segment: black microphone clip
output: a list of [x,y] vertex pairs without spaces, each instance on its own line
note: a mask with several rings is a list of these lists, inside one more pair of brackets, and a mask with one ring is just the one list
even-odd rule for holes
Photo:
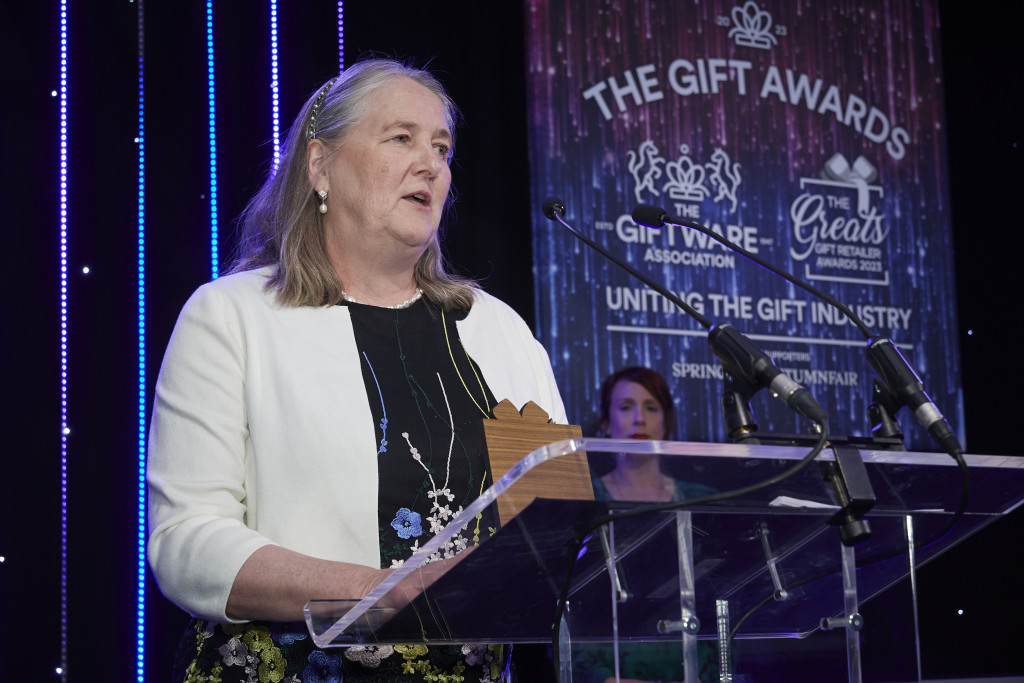
[[729,323],[718,323],[709,330],[708,341],[714,354],[718,357],[726,372],[755,386],[767,388],[796,412],[819,424],[823,423],[827,418],[823,409],[807,390],[778,369],[772,358],[759,349]]
[[963,453],[955,434],[942,414],[925,392],[923,383],[893,342],[889,338],[874,337],[868,340],[867,351],[867,360],[875,374],[878,382],[899,405],[907,405],[921,424],[944,451],[955,458]]

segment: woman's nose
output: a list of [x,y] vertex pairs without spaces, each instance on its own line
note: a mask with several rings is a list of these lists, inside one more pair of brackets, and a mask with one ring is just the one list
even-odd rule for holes
[[443,161],[440,155],[436,151],[432,143],[428,143],[424,146],[421,146],[419,150],[417,172],[427,174],[432,177],[439,174],[442,166]]

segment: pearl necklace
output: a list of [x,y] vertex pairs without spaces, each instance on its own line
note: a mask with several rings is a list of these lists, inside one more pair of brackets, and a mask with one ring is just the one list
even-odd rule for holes
[[[402,309],[407,308],[421,298],[423,294],[423,289],[417,288],[413,296],[406,300],[398,304],[389,306],[382,306],[382,308],[395,309]],[[347,301],[352,303],[361,304],[360,302],[343,291],[341,293],[343,298]]]

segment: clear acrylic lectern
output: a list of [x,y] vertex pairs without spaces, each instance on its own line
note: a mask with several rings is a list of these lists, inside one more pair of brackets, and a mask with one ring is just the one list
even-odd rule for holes
[[[723,660],[728,658],[728,631],[738,638],[803,637],[823,628],[846,628],[849,680],[859,681],[858,606],[1017,506],[1024,497],[1024,458],[968,455],[970,496],[966,514],[947,532],[961,497],[961,476],[955,462],[946,454],[858,450],[876,501],[861,517],[870,525],[870,536],[852,547],[842,544],[834,516],[841,500],[826,474],[837,458],[829,448],[794,475],[772,486],[737,498],[617,519],[594,530],[593,521],[606,515],[645,506],[646,502],[535,498],[515,490],[524,473],[543,476],[544,468],[561,458],[656,454],[664,471],[677,481],[701,484],[719,492],[737,490],[775,476],[805,458],[810,448],[576,438],[554,442],[526,456],[364,600],[320,599],[308,602],[305,619],[315,642],[322,647],[392,643],[550,643],[557,601],[572,567],[559,651],[567,662],[568,645],[672,640],[681,644],[688,680],[695,669],[697,640],[720,640]],[[426,563],[463,527],[474,524],[485,507],[503,504],[502,527],[459,561]],[[906,645],[916,648],[916,635]]]

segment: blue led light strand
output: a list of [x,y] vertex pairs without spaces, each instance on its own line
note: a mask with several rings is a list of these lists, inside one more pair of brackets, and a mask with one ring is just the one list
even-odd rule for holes
[[136,567],[137,584],[136,605],[136,676],[139,683],[145,682],[146,568],[146,487],[145,483],[146,461],[147,372],[146,353],[146,278],[145,147],[145,126],[144,13],[143,0],[137,0],[137,68],[138,108],[137,156],[138,172],[137,201],[137,293],[138,375],[137,434],[138,456],[137,550]]
[[279,105],[279,67],[278,36],[278,16],[276,0],[270,0],[270,29],[271,81],[271,97],[272,141],[274,153],[273,167],[275,173],[280,163],[280,128]]
[[68,413],[68,222],[68,63],[68,5],[66,0],[60,0],[60,106],[59,110],[60,130],[60,177],[59,190],[60,202],[59,227],[60,301],[61,429],[60,482],[61,490],[61,587],[60,663],[57,672],[62,682],[67,680],[68,617],[67,562],[68,538],[67,534],[68,512],[68,439],[69,434]]
[[207,0],[206,5],[207,65],[208,89],[208,115],[210,170],[210,191],[209,195],[211,230],[211,275],[214,280],[219,274],[218,200],[216,118],[216,97],[213,22],[213,0]]
[[338,43],[339,73],[344,70],[345,66],[344,33],[344,4],[342,0],[339,0],[337,4]]

